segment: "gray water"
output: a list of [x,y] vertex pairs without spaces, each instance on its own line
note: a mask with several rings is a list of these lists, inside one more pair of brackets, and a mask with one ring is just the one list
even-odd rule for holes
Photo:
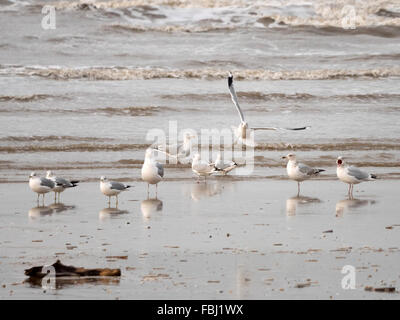
[[[333,166],[337,155],[345,156],[354,164],[369,167],[390,167],[389,171],[397,171],[400,145],[398,120],[400,109],[399,78],[400,36],[399,2],[318,2],[301,3],[282,1],[273,3],[258,1],[226,3],[183,1],[178,5],[169,5],[168,1],[151,1],[144,5],[139,1],[98,1],[87,7],[76,2],[33,1],[3,1],[0,5],[1,26],[0,57],[0,125],[1,181],[26,181],[29,171],[51,169],[83,179],[99,178],[89,170],[98,167],[107,169],[125,165],[139,168],[146,148],[154,141],[146,141],[146,132],[157,127],[168,133],[169,121],[177,121],[178,133],[183,129],[226,128],[238,125],[239,119],[227,89],[226,77],[229,70],[234,74],[240,102],[247,121],[254,127],[270,126],[281,127],[312,126],[308,131],[256,131],[256,167],[282,167],[280,156],[292,149],[302,158],[326,166]],[[341,28],[341,11],[344,4],[354,5],[358,19],[354,30]],[[43,4],[56,5],[56,30],[44,30],[41,25]]]

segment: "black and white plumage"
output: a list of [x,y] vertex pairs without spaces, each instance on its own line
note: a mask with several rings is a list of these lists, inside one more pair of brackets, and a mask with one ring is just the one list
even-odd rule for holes
[[268,127],[252,127],[250,128],[248,124],[245,120],[244,116],[239,104],[235,89],[233,83],[233,76],[231,72],[229,72],[228,79],[228,86],[230,93],[232,101],[236,107],[239,114],[240,120],[241,122],[237,128],[235,128],[236,142],[240,141],[247,145],[253,145],[254,147],[254,142],[249,140],[251,130],[293,130],[295,131],[308,129],[311,127],[307,126],[292,128]]
[[64,190],[68,188],[72,188],[77,186],[79,182],[78,180],[70,180],[60,177],[55,176],[52,171],[47,171],[46,178],[53,181],[55,183],[55,187],[51,190],[55,192],[55,202],[57,199],[57,193],[58,195],[58,199],[60,199],[60,195]]
[[29,186],[33,192],[34,191],[38,195],[37,200],[39,203],[39,196],[42,195],[43,197],[43,204],[44,202],[44,198],[45,194],[53,190],[53,189],[56,185],[52,180],[42,177],[37,176],[35,172],[30,173],[29,182]]
[[298,196],[300,193],[300,182],[307,180],[314,176],[316,176],[321,172],[325,171],[324,169],[320,169],[311,167],[303,163],[301,163],[297,162],[296,155],[292,153],[282,157],[282,159],[286,159],[288,160],[287,167],[287,171],[288,177],[292,180],[297,181],[298,185]]
[[118,196],[121,192],[126,190],[131,187],[130,185],[126,185],[123,183],[114,181],[110,181],[104,176],[103,175],[100,179],[100,189],[101,191],[104,195],[109,197],[109,199],[108,203],[110,204],[111,195],[116,197],[116,205],[118,205]]
[[225,175],[237,167],[237,163],[233,161],[224,161],[222,158],[220,153],[218,153],[215,163],[216,164],[214,164],[217,171],[222,172],[223,175]]
[[196,153],[193,158],[192,163],[192,170],[198,177],[202,176],[206,178],[208,176],[218,171],[216,169],[214,164],[209,162],[210,161],[202,160],[199,153]]
[[372,181],[377,179],[376,175],[365,172],[354,166],[348,166],[344,161],[343,157],[338,157],[336,161],[337,165],[337,177],[343,182],[349,184],[348,194],[351,199],[353,196],[353,190],[354,184],[358,184],[365,181]]

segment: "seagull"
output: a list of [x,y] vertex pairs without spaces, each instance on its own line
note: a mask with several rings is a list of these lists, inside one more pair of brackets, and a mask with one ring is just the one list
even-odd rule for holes
[[288,160],[287,167],[287,173],[290,179],[298,182],[298,192],[297,196],[299,196],[300,192],[300,182],[301,182],[319,174],[319,173],[324,171],[326,170],[322,169],[313,168],[305,164],[297,162],[295,154],[291,154],[286,155],[288,156],[283,156],[282,159],[286,159]]
[[353,198],[353,188],[354,184],[358,184],[364,181],[372,181],[377,179],[376,175],[367,173],[354,166],[349,166],[345,164],[343,157],[338,157],[336,162],[337,164],[337,177],[343,182],[349,184],[349,188],[348,193],[350,199]]
[[199,153],[196,153],[193,158],[192,165],[192,170],[198,177],[203,176],[204,176],[206,181],[206,176],[208,176],[217,171],[214,164],[204,160],[201,160],[200,155]]
[[147,191],[147,195],[149,195],[149,184],[155,184],[156,186],[156,197],[157,195],[157,184],[163,179],[164,173],[164,168],[162,164],[158,162],[154,159],[154,149],[147,149],[145,155],[145,160],[141,170],[142,181],[143,179],[148,185]]
[[247,122],[245,121],[243,113],[239,105],[238,100],[233,83],[233,76],[231,72],[229,72],[228,79],[228,86],[230,93],[232,101],[236,107],[239,114],[240,120],[241,122],[238,127],[234,129],[236,137],[236,141],[243,141],[247,145],[255,144],[247,140],[251,130],[293,130],[295,131],[309,129],[310,127],[308,126],[293,128],[266,127],[256,127],[250,128]]
[[159,145],[154,148],[160,152],[164,153],[170,157],[176,158],[179,162],[184,159],[189,157],[191,153],[192,149],[192,141],[196,136],[186,132],[183,137],[183,143],[179,144],[161,145]]
[[45,194],[51,191],[56,185],[56,183],[49,179],[41,177],[38,177],[35,172],[30,173],[29,184],[30,189],[35,192],[38,194],[37,202],[39,202],[39,197],[42,193],[43,197],[43,205],[44,203],[44,198]]
[[222,154],[218,153],[215,163],[215,168],[219,171],[223,173],[223,175],[225,175],[232,170],[237,167],[237,163],[233,161],[225,162],[222,160],[221,155]]
[[58,194],[58,200],[60,200],[60,195],[65,189],[69,188],[76,187],[79,182],[78,180],[70,180],[72,181],[63,178],[54,176],[54,175],[51,171],[47,171],[47,173],[46,178],[52,180],[56,185],[53,189],[55,196],[55,203],[57,199],[57,192]]
[[109,199],[108,203],[110,204],[111,195],[116,197],[116,206],[118,206],[118,194],[122,191],[124,191],[131,187],[130,185],[126,185],[120,182],[110,181],[104,176],[103,175],[100,179],[100,189],[101,191],[104,195],[109,197]]

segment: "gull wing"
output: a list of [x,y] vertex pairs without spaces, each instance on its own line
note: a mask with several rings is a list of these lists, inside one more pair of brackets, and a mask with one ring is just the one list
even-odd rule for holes
[[245,122],[243,114],[239,105],[237,97],[233,84],[233,76],[230,72],[229,74],[228,79],[228,86],[231,96],[232,101],[236,107],[240,117],[241,121],[241,122]]
[[295,131],[306,130],[312,128],[309,126],[305,126],[301,127],[290,128],[274,127],[253,127],[250,129],[255,130],[272,130],[276,131],[281,130],[290,130]]

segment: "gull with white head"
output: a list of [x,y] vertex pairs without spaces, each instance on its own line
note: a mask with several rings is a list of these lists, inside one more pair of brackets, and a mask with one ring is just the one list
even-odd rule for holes
[[183,143],[177,144],[158,145],[155,149],[156,150],[165,154],[170,157],[176,158],[179,162],[190,157],[192,150],[192,142],[195,137],[196,139],[196,136],[186,132],[183,136]]
[[307,180],[314,176],[316,176],[321,172],[325,171],[326,170],[322,169],[313,168],[305,164],[297,162],[296,155],[292,153],[282,157],[282,159],[286,159],[288,160],[287,167],[287,171],[288,177],[292,180],[297,181],[298,185],[298,197],[300,193],[300,183],[305,180]]
[[156,186],[156,197],[157,195],[157,184],[163,179],[164,175],[164,168],[162,164],[158,162],[154,159],[154,154],[155,150],[150,148],[148,149],[147,149],[145,154],[145,158],[141,171],[141,176],[143,181],[147,182],[148,186],[147,190],[147,194],[149,197],[149,184],[155,184]]
[[110,206],[111,197],[114,196],[116,197],[116,206],[118,206],[118,196],[121,192],[126,190],[131,187],[130,185],[126,185],[123,183],[114,181],[110,181],[104,176],[103,175],[100,179],[100,189],[101,191],[104,195],[109,197],[108,205],[109,204]]
[[376,175],[365,172],[354,166],[348,166],[344,161],[343,157],[338,157],[336,161],[337,165],[337,177],[343,182],[349,184],[349,188],[348,193],[349,198],[353,198],[353,190],[354,184],[358,184],[364,181],[372,181],[377,179]]
[[217,171],[214,164],[209,162],[209,161],[202,160],[199,153],[196,153],[193,158],[192,163],[192,170],[198,177],[203,176],[206,181],[206,177],[216,172]]
[[223,175],[225,175],[235,168],[237,167],[237,163],[233,161],[224,161],[222,158],[221,153],[218,153],[215,163],[215,169],[216,167],[217,171],[222,172]]
[[76,187],[79,182],[78,180],[67,180],[67,179],[55,176],[52,171],[47,171],[46,178],[51,180],[56,184],[52,191],[54,191],[55,197],[55,203],[57,200],[57,193],[58,195],[58,200],[60,200],[60,195],[65,189],[69,188]]
[[45,194],[53,190],[53,189],[56,185],[56,183],[49,179],[42,177],[36,176],[38,175],[34,172],[33,171],[30,175],[29,180],[29,185],[30,189],[36,193],[38,194],[37,202],[39,202],[39,196],[42,195],[43,197],[43,203],[44,205],[44,200]]

